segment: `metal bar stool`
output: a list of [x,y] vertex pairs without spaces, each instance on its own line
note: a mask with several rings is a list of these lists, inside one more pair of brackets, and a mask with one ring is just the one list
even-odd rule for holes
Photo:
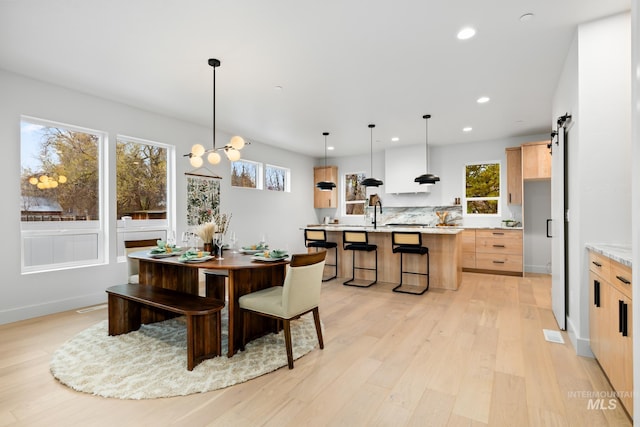
[[335,264],[325,264],[325,266],[334,267],[335,269],[335,273],[333,276],[325,278],[323,277],[322,281],[325,282],[336,278],[338,271],[338,244],[335,242],[331,242],[327,241],[326,232],[325,230],[306,229],[304,230],[305,242],[305,247],[310,248],[316,248],[316,253],[319,248],[323,248],[327,251],[332,248],[335,249]]
[[[343,250],[352,250],[352,278],[344,282],[343,285],[361,287],[369,287],[377,282],[378,274],[377,245],[368,243],[368,231],[344,231],[343,233]],[[356,267],[355,262],[355,252],[357,251],[371,252],[375,250],[375,268],[363,267]],[[366,270],[375,271],[375,280],[367,284],[361,285],[353,283],[355,280],[355,270]]]
[[[409,293],[407,294],[421,295],[429,289],[429,251],[427,247],[422,246],[422,235],[418,232],[392,232],[392,253],[400,253],[400,281],[399,285],[393,288],[393,292]],[[426,254],[426,273],[413,272],[409,271],[404,271],[403,266],[403,254],[414,254],[422,256]],[[427,281],[426,286],[423,290],[418,292],[401,289],[403,285],[403,274],[411,274],[415,275],[426,276]]]

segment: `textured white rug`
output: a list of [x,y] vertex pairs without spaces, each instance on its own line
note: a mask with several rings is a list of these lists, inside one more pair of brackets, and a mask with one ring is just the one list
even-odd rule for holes
[[[247,344],[245,351],[238,353],[231,358],[227,358],[226,316],[223,315],[222,356],[203,361],[191,371],[187,371],[186,348],[186,328],[183,317],[143,326],[137,331],[117,336],[108,336],[108,321],[103,321],[83,331],[68,341],[53,354],[50,366],[53,376],[62,383],[75,390],[105,397],[127,399],[145,399],[186,395],[214,390],[234,385],[273,371],[287,365],[287,361],[283,333],[266,335]],[[312,314],[308,314],[291,323],[294,358],[298,358],[309,352],[318,345]]]

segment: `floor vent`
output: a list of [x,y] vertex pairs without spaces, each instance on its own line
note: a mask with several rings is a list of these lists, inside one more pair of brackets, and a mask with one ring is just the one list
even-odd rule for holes
[[544,336],[546,341],[557,343],[564,344],[564,340],[560,332],[561,331],[553,330],[543,329]]
[[76,311],[77,313],[82,314],[98,310],[105,309],[109,306],[106,304],[101,304],[103,305],[98,305],[81,309]]

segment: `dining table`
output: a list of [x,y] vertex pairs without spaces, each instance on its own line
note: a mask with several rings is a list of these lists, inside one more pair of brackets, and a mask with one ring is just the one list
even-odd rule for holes
[[[239,350],[243,348],[243,339],[244,317],[240,310],[238,301],[241,296],[264,288],[283,285],[288,259],[265,259],[257,260],[252,254],[224,252],[222,258],[213,258],[200,262],[183,262],[178,255],[159,257],[147,251],[138,251],[127,255],[139,261],[139,283],[196,295],[200,295],[200,273],[204,271],[204,296],[224,300],[228,310],[228,347],[227,356],[231,357]],[[279,326],[276,320],[249,313],[246,328],[246,342],[272,332],[278,332]],[[143,314],[142,323],[153,323],[171,317],[170,312],[165,315],[154,312]]]

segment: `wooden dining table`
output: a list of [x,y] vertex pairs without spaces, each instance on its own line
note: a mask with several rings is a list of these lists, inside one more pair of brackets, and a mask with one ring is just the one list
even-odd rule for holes
[[[132,252],[128,256],[139,261],[139,283],[178,291],[196,295],[200,295],[200,271],[205,270],[205,296],[225,300],[228,308],[228,357],[232,357],[242,347],[243,333],[243,316],[239,308],[238,300],[243,295],[262,289],[283,284],[288,260],[264,262],[254,260],[252,256],[240,253],[225,252],[222,259],[213,259],[203,262],[194,263],[180,262],[178,256],[155,258],[146,251]],[[271,332],[277,332],[279,327],[276,320],[250,314],[247,329],[247,342]],[[142,323],[151,323],[164,320],[158,313],[149,313],[147,319],[143,318]]]

